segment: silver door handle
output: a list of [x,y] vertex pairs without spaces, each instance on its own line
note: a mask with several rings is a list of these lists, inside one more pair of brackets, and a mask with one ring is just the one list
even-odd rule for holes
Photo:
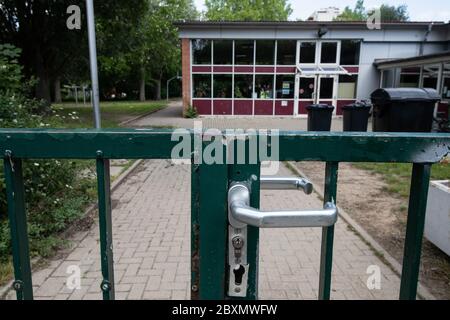
[[313,190],[313,184],[309,180],[299,177],[281,177],[261,176],[260,181],[260,185],[261,189],[274,190],[297,189],[301,189],[307,194],[311,194]]
[[250,190],[245,184],[239,183],[231,186],[228,193],[228,202],[229,222],[232,227],[237,228],[243,228],[248,225],[261,228],[279,228],[302,227],[325,227],[334,225],[338,217],[338,210],[334,203],[330,202],[326,203],[323,210],[313,210],[273,211],[262,211],[249,206],[250,200]]

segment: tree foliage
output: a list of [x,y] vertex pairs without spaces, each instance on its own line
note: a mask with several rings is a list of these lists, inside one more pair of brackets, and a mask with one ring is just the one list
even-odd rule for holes
[[[348,6],[346,6],[344,10],[336,19],[338,21],[365,21],[370,16],[374,13],[374,9],[367,10],[364,5],[364,0],[357,0],[357,1],[353,9]],[[379,7],[381,18],[381,22],[397,22],[408,21],[409,17],[408,10],[406,5],[395,6],[391,6],[387,4],[384,4]]]
[[206,9],[205,18],[214,21],[283,21],[287,20],[293,11],[287,0],[206,0],[205,3]]
[[343,11],[336,19],[336,20],[341,21],[363,21],[367,19],[367,14],[364,5],[364,0],[357,0],[354,9],[353,9],[348,6],[345,7]]
[[[192,0],[129,0],[125,1],[94,1],[96,23],[100,86],[103,97],[120,86],[127,93],[137,92],[144,77],[146,83],[159,86],[162,77],[167,74],[171,75],[180,69],[179,46],[177,30],[172,24],[175,20],[194,19],[198,16]],[[27,78],[35,77],[38,79],[35,96],[50,101],[52,86],[56,86],[60,80],[67,84],[75,84],[90,83],[89,62],[85,0],[60,0],[56,1],[30,0],[0,0],[0,43],[10,43],[22,50],[20,61]],[[80,7],[82,21],[80,30],[69,30],[65,23],[70,16],[66,9],[71,5],[76,5]]]
[[[35,76],[38,80],[36,88],[36,97],[51,101],[51,85],[55,79],[63,77],[80,77],[80,73],[88,74],[88,59],[87,38],[84,0],[63,0],[53,1],[31,0],[2,0],[0,7],[0,43],[11,43],[22,50],[21,63],[24,67],[24,72],[27,77]],[[134,22],[138,20],[140,13],[145,12],[144,7],[147,0],[129,0],[125,1],[95,1],[95,12],[102,39],[99,43],[99,51],[108,52],[109,55],[114,54],[121,45],[122,41],[133,27]],[[82,26],[81,30],[69,30],[65,24],[69,16],[66,9],[71,5],[78,5],[81,10]]]

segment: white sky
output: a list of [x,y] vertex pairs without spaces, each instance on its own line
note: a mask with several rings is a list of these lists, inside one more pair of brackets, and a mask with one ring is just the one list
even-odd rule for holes
[[[450,0],[365,0],[364,2],[367,9],[379,6],[384,3],[388,3],[390,5],[396,5],[407,4],[411,22],[412,21],[439,21],[450,22]],[[290,18],[291,20],[295,20],[299,18],[304,19],[308,18],[315,10],[332,6],[338,7],[342,9],[346,6],[354,7],[356,0],[342,0],[338,2],[335,0],[289,0],[294,11]],[[199,10],[204,10],[204,0],[194,0]]]

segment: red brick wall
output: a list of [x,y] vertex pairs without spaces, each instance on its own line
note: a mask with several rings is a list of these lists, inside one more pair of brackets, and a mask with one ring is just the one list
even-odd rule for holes
[[183,106],[183,113],[187,109],[189,105],[191,100],[190,79],[191,75],[190,54],[190,39],[183,38],[181,43],[182,49],[182,84]]

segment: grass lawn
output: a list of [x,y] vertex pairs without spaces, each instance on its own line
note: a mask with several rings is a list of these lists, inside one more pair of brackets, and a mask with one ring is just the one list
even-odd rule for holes
[[[410,192],[410,184],[412,169],[412,164],[401,164],[379,163],[359,163],[354,165],[359,168],[367,170],[381,174],[384,178],[388,185],[386,191],[394,193],[403,197],[408,197]],[[440,163],[432,166],[431,177],[432,180],[446,180],[450,179],[450,160],[445,160]]]
[[[123,122],[134,118],[143,115],[165,108],[167,105],[167,101],[150,101],[146,102],[126,101],[119,102],[100,102],[101,112],[102,128],[117,128]],[[78,106],[73,103],[55,104],[54,106],[60,118],[71,120],[66,122],[65,123],[64,127],[67,128],[93,127],[94,122],[92,106],[88,105],[84,106],[81,102]],[[74,116],[80,118],[75,120],[73,118]]]

